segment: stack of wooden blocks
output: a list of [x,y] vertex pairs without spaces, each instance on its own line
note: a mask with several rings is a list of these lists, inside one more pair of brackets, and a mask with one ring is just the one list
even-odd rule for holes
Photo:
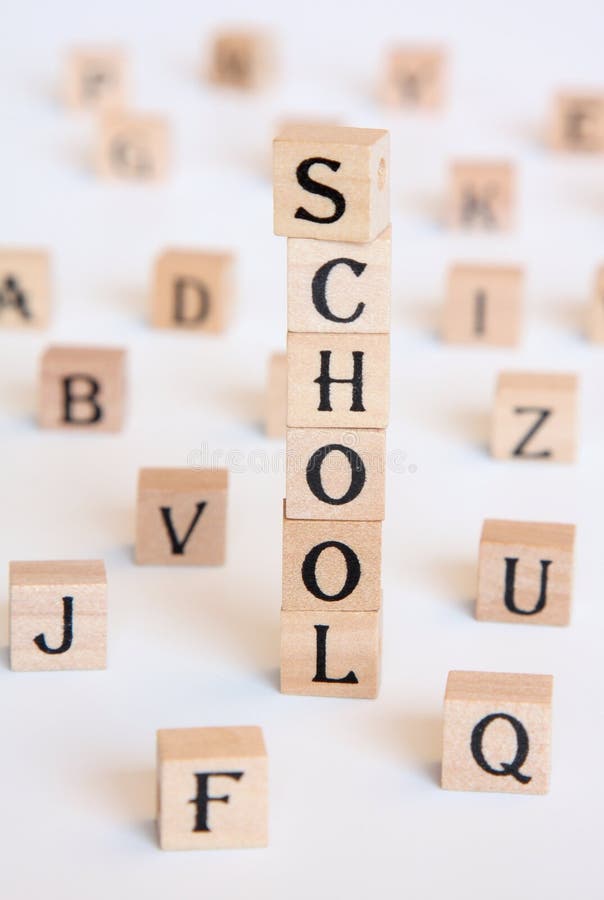
[[384,516],[385,436],[389,407],[389,356],[391,239],[389,217],[389,137],[387,131],[327,126],[288,126],[274,141],[275,233],[288,237],[288,335],[287,470],[283,530],[283,591],[281,621],[281,689],[284,693],[371,698],[378,694],[381,650],[381,527]]

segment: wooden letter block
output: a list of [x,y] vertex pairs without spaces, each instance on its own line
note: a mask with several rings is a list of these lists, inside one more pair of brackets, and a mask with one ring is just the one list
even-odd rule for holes
[[384,490],[386,457],[385,430],[363,429],[355,431],[340,429],[287,428],[286,514],[288,518],[353,521],[375,521],[384,519]]
[[171,249],[162,253],[156,262],[152,312],[152,326],[159,328],[168,328],[217,334],[225,331],[231,319],[234,300],[234,259],[233,254]]
[[50,266],[48,253],[41,250],[8,250],[0,250],[0,328],[14,328],[43,329],[48,326],[50,310]]
[[114,432],[121,430],[124,418],[125,396],[125,375],[126,353],[120,349],[54,345],[48,348],[43,355],[41,362],[39,400],[39,425],[44,428],[60,428],[83,431]]
[[391,228],[389,225],[373,242],[360,244],[291,238],[287,241],[288,312],[288,331],[293,332],[363,333],[388,333],[390,329],[391,273]]
[[381,601],[381,522],[345,522],[289,519],[283,516],[283,579],[282,608],[286,610],[329,611],[370,611],[379,609]]
[[381,664],[381,611],[358,612],[330,611],[288,611],[281,611],[281,692],[287,694],[299,694],[313,696],[373,698],[378,696]]
[[604,92],[566,92],[558,95],[555,101],[551,134],[551,141],[554,149],[579,152],[604,152]]
[[446,56],[443,49],[436,47],[401,46],[393,49],[387,57],[382,95],[385,102],[394,107],[436,109],[443,105],[445,82]]
[[121,106],[126,102],[127,68],[126,57],[123,51],[117,48],[73,48],[67,59],[65,78],[65,99],[70,108],[95,110]]
[[514,346],[519,342],[522,312],[523,274],[520,268],[471,265],[457,265],[452,268],[449,275],[448,291],[444,310],[443,337],[446,342],[472,345]]
[[268,760],[261,728],[251,726],[170,729],[157,731],[158,827],[160,848],[166,850],[190,850],[267,847],[268,841]]
[[449,225],[454,228],[485,230],[507,230],[512,226],[515,214],[516,195],[515,170],[512,164],[505,162],[459,162],[451,166],[448,217]]
[[604,266],[600,266],[596,276],[596,282],[589,312],[588,332],[590,340],[597,343],[604,343]]
[[389,334],[297,334],[289,333],[288,338],[288,427],[333,427],[384,428],[388,422],[389,406]]
[[103,115],[98,152],[98,170],[101,177],[139,181],[160,179],[166,176],[169,163],[169,130],[167,121],[159,116],[151,115],[143,115],[116,111]]
[[274,141],[274,229],[276,234],[292,237],[351,242],[372,242],[390,224],[389,191],[389,136],[387,131],[330,126],[290,126],[282,131]]
[[527,794],[545,794],[549,789],[551,736],[552,676],[453,671],[449,673],[445,698],[442,771],[442,787],[449,790],[501,792]]
[[500,459],[522,459],[567,462],[575,461],[576,454],[577,411],[578,399],[578,380],[575,375],[557,373],[551,374],[514,372],[501,374],[498,379],[492,425],[491,452],[494,457]]
[[136,563],[141,564],[186,565],[223,565],[225,560],[228,469],[158,469],[150,468],[140,470],[138,485],[136,543]]
[[212,44],[209,79],[216,84],[249,90],[264,88],[274,80],[277,68],[275,46],[273,36],[269,33],[251,30],[232,29],[216,35]]
[[287,409],[287,353],[273,353],[269,359],[265,404],[265,427],[266,435],[270,438],[284,438],[286,433]]
[[10,614],[10,649],[11,669],[18,671],[81,670],[106,668],[107,642],[107,581],[103,561],[36,561],[32,562],[11,562],[9,570]]
[[568,625],[570,621],[572,590],[575,529],[573,525],[492,520],[485,520],[481,534],[476,616],[479,620],[536,624]]

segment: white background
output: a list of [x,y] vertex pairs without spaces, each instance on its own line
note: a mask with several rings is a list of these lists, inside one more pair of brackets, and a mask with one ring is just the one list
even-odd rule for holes
[[[1,480],[0,519],[4,559],[105,558],[110,590],[110,660],[106,673],[13,674],[2,652],[0,765],[1,885],[6,898],[209,897],[483,898],[601,896],[603,679],[601,540],[604,358],[580,333],[597,263],[604,262],[604,160],[556,157],[543,145],[542,132],[551,96],[559,86],[604,86],[602,2],[442,2],[349,4],[221,3],[218,11],[200,3],[5,2],[0,75],[2,138],[0,245],[43,244],[52,249],[56,310],[50,334],[0,334]],[[390,450],[403,450],[415,473],[389,473],[383,574],[385,621],[382,692],[377,702],[284,697],[277,690],[283,475],[246,470],[233,473],[229,499],[228,566],[215,570],[136,567],[131,560],[136,479],[140,465],[185,465],[195,450],[280,452],[259,430],[266,359],[285,339],[285,239],[272,237],[269,142],[276,117],[329,114],[347,123],[391,128],[394,250]],[[271,757],[270,849],[207,853],[161,853],[153,830],[155,732],[158,727],[222,724],[262,724]],[[447,671],[456,668],[553,673],[556,679],[552,787],[546,798],[448,793],[438,787],[441,709]],[[69,44],[90,41],[122,41],[132,52],[135,106],[167,113],[174,129],[175,157],[172,175],[164,185],[105,185],[90,170],[96,123],[63,109],[57,96],[61,57]],[[575,617],[569,629],[477,623],[472,616],[478,538],[484,516],[578,523]],[[573,466],[495,462],[484,452],[495,377],[503,367],[572,370],[582,375],[580,462]],[[127,345],[130,353],[130,413],[125,431],[115,437],[39,432],[34,417],[38,357],[50,339]],[[152,259],[167,243],[234,248],[239,257],[238,320],[226,337],[208,338],[153,332],[146,322]],[[435,337],[448,262],[474,259],[525,263],[527,271],[527,318],[524,345],[514,352],[447,348]],[[509,156],[520,163],[520,226],[507,238],[453,236],[440,225],[448,159],[463,154]],[[381,111],[371,96],[385,45],[396,38],[444,41],[452,52],[451,99],[444,116],[398,116]],[[203,46],[215,24],[249,21],[274,25],[283,55],[282,78],[273,94],[245,97],[206,88],[198,77]],[[6,593],[1,591],[0,644],[7,646]]]

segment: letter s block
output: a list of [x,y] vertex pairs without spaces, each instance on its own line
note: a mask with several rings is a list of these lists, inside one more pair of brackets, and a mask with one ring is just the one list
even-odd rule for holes
[[552,676],[499,673],[453,671],[449,673],[445,695],[442,770],[442,787],[449,790],[541,794],[547,793],[549,787],[551,738]]
[[333,126],[292,126],[284,128],[274,141],[274,232],[288,237],[313,238],[324,241],[371,242],[390,224],[389,191],[389,137],[387,131]]
[[159,730],[157,734],[158,829],[160,848],[166,850],[181,850],[267,847],[268,841],[268,761],[262,731],[257,727],[209,727]]
[[171,249],[163,252],[156,261],[151,321],[154,327],[217,334],[225,331],[231,319],[234,297],[234,258],[232,254],[191,250]]

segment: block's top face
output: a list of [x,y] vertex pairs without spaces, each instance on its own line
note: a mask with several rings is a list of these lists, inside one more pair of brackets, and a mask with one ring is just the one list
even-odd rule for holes
[[11,561],[9,567],[9,578],[11,586],[66,585],[105,585],[107,580],[104,562],[100,560],[79,560],[75,561]]
[[344,147],[352,145],[363,146],[370,148],[379,141],[388,137],[388,131],[381,129],[371,129],[321,124],[317,125],[307,124],[290,124],[283,127],[276,137],[274,142],[292,142],[298,144],[315,144],[330,145],[338,147]]
[[266,757],[267,753],[261,728],[257,726],[240,726],[236,727],[209,727],[170,729],[162,729],[157,732],[158,755],[160,762],[175,761],[195,761],[209,759],[234,759],[258,757]]
[[477,177],[491,177],[495,175],[505,177],[512,177],[515,172],[515,166],[510,160],[487,160],[481,159],[473,160],[467,159],[455,161],[451,164],[451,171],[454,177],[464,177],[468,176]]
[[49,266],[49,253],[46,249],[30,247],[24,248],[1,247],[0,250],[0,270],[7,266],[28,265],[32,264]]
[[449,276],[451,280],[460,278],[477,280],[482,279],[486,280],[498,278],[516,279],[519,283],[522,280],[524,273],[522,268],[518,266],[492,265],[465,263],[460,263],[452,266],[449,271]]
[[102,126],[108,131],[124,128],[130,129],[151,130],[155,130],[162,131],[167,128],[167,120],[163,115],[152,113],[134,113],[126,110],[116,109],[112,109],[103,113],[102,120]]
[[445,701],[465,702],[521,703],[550,705],[552,700],[553,686],[553,676],[528,674],[453,671],[448,674]]
[[484,523],[480,542],[509,545],[516,544],[539,547],[556,547],[564,551],[573,552],[576,530],[574,525],[569,524],[549,523],[522,522],[507,520],[499,520],[487,519]]
[[234,263],[235,257],[233,253],[221,250],[212,250],[197,248],[180,248],[167,248],[162,251],[157,258],[157,265],[163,265],[179,267],[180,266],[184,267],[193,265],[200,266],[205,264],[220,265],[228,266]]
[[120,348],[87,347],[81,346],[58,345],[52,345],[45,350],[42,359],[42,365],[45,370],[56,368],[63,369],[67,363],[70,369],[82,368],[85,372],[86,367],[119,367],[125,365],[126,351]]
[[578,378],[575,374],[565,373],[512,372],[500,373],[497,383],[497,391],[511,390],[516,391],[531,391],[576,392],[578,388]]
[[138,486],[139,492],[159,491],[181,492],[185,493],[211,490],[215,491],[226,490],[228,486],[228,469],[223,468],[209,469],[179,468],[145,468],[140,470]]

